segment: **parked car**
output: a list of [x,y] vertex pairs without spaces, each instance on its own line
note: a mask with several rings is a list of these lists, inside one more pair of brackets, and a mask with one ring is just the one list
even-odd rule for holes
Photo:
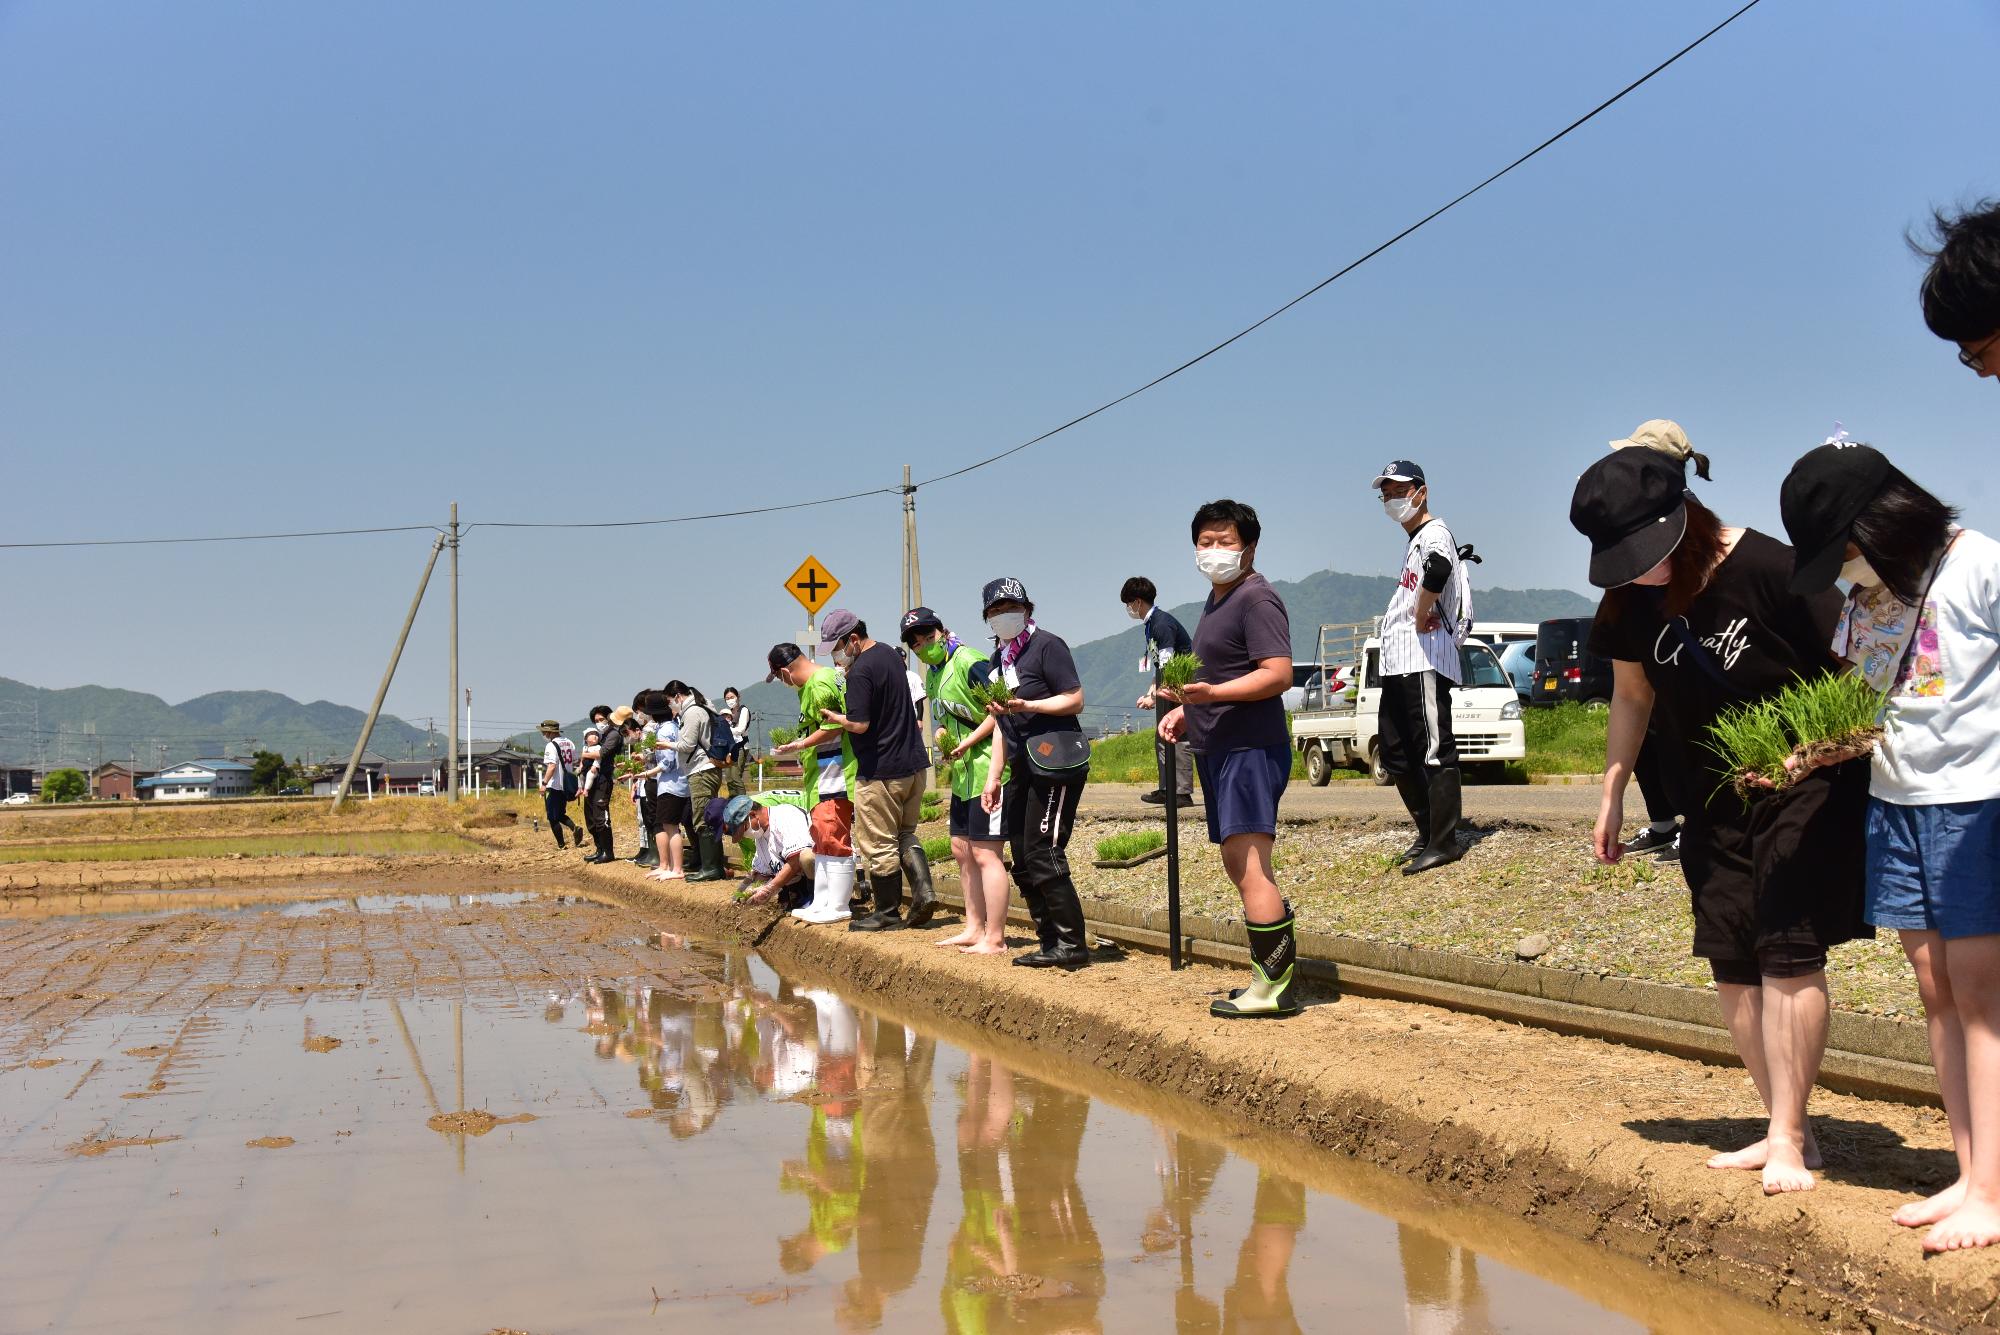
[[419,784],[417,792],[419,796],[434,796],[438,793],[435,782],[430,779],[423,779]]
[[32,794],[25,792],[18,792],[10,795],[0,801],[0,805],[13,806],[32,804],[35,799]]
[[[1315,787],[1329,782],[1333,768],[1343,766],[1367,770],[1379,785],[1392,781],[1381,763],[1378,728],[1381,681],[1379,671],[1380,642],[1373,622],[1321,626],[1315,676],[1306,687],[1306,707],[1293,719],[1293,743],[1303,758],[1308,779]],[[1461,764],[1468,776],[1498,778],[1507,762],[1525,758],[1521,702],[1492,648],[1475,638],[1460,646],[1461,681],[1452,694],[1452,721]]]
[[1528,703],[1539,707],[1567,701],[1577,701],[1589,708],[1608,708],[1613,686],[1612,662],[1589,652],[1587,647],[1592,625],[1592,617],[1551,619],[1541,623],[1537,639],[1535,670]]
[[284,787],[280,789],[278,795],[283,796],[290,796],[303,795],[305,791],[302,787],[295,785]]
[[1536,644],[1532,641],[1513,641],[1506,644],[1499,652],[1500,663],[1513,684],[1518,695],[1525,704],[1532,695],[1536,655]]

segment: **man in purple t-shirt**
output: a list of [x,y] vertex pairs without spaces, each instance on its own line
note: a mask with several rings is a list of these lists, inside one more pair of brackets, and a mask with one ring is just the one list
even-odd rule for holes
[[1242,897],[1253,972],[1251,985],[1211,1004],[1211,1013],[1222,1018],[1281,1018],[1299,1013],[1295,973],[1295,928],[1291,910],[1276,887],[1271,868],[1278,804],[1290,776],[1292,750],[1281,696],[1293,681],[1289,619],[1281,597],[1252,567],[1261,528],[1254,508],[1225,498],[1200,507],[1191,524],[1197,567],[1213,586],[1194,635],[1193,650],[1202,663],[1194,681],[1177,692],[1159,688],[1181,705],[1162,719],[1159,734],[1169,741],[1185,740],[1194,751],[1206,804],[1210,842],[1220,845],[1224,867]]

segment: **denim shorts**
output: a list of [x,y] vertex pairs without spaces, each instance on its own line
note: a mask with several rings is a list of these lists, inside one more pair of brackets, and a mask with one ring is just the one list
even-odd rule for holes
[[1881,928],[1937,931],[1947,940],[2000,933],[2000,800],[1906,806],[1870,798],[1867,820],[1867,921]]
[[1227,751],[1217,756],[1197,755],[1210,841],[1218,845],[1231,836],[1249,833],[1275,834],[1279,800],[1289,782],[1293,755],[1288,745],[1281,744],[1269,747]]

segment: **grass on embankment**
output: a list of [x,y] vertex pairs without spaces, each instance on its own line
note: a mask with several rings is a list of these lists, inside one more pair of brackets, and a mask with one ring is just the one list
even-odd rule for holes
[[[1572,702],[1550,707],[1523,710],[1526,762],[1509,768],[1530,774],[1593,774],[1603,771],[1608,711],[1588,711],[1580,704]],[[1150,786],[1157,781],[1153,728],[1105,738],[1093,744],[1089,780],[1094,783],[1142,783]],[[1291,778],[1297,781],[1305,778],[1303,760],[1295,750]],[[1355,772],[1335,777],[1359,777],[1360,771]]]

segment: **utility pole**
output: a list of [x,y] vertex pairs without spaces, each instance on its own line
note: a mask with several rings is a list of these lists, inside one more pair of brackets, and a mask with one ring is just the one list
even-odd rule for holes
[[[446,541],[445,535],[439,535],[434,541],[423,573],[360,735],[333,799],[333,806],[336,811],[348,793],[352,779],[370,739],[412,625],[416,616],[440,551]],[[369,778],[369,794],[372,799],[372,774]]]
[[[915,498],[916,488],[912,485],[910,464],[902,467],[903,527],[904,570],[903,575],[903,612],[907,614],[913,607],[922,605],[921,572],[917,530]],[[922,711],[921,727],[926,752],[930,751],[934,716],[930,700],[926,697]]]
[[459,694],[459,555],[460,533],[457,502],[451,504],[451,516],[448,542],[451,550],[450,567],[450,630],[449,661],[450,691],[448,697],[447,789],[450,800],[455,802],[459,796],[461,778],[459,769],[456,707]]

